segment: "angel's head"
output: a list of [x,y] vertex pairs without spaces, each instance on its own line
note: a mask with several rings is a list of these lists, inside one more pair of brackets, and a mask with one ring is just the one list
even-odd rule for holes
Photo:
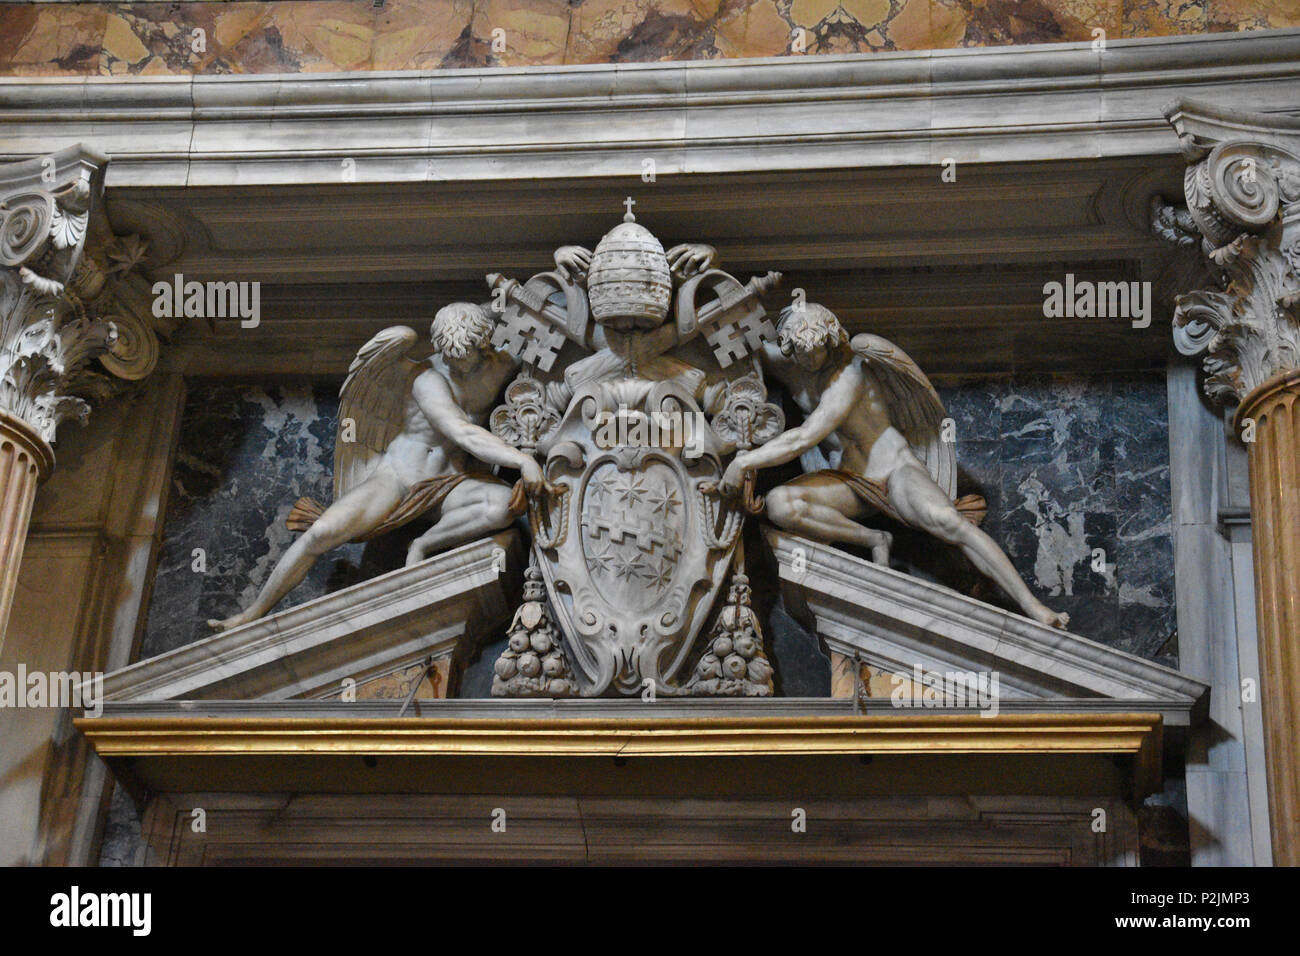
[[800,308],[793,304],[782,311],[778,328],[778,345],[782,354],[792,358],[802,368],[809,371],[816,371],[824,365],[829,357],[848,342],[848,335],[834,314],[823,306],[813,303],[802,303]]
[[454,302],[439,310],[436,314],[430,330],[433,348],[447,361],[461,364],[467,359],[473,364],[477,364],[483,353],[490,349],[493,323],[483,308],[477,304],[465,302]]

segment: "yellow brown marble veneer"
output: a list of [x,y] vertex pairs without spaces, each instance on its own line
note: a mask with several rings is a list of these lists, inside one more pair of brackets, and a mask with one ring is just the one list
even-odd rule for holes
[[0,75],[193,75],[469,68],[814,55],[1093,41],[1099,29],[1109,39],[1285,28],[1300,25],[1296,4],[1282,0],[1198,0],[1194,4],[1167,0],[709,0],[381,0],[274,0],[270,2],[223,2],[6,4],[0,20]]
[[1249,444],[1252,526],[1261,673],[1260,699],[1263,706],[1268,788],[1272,819],[1274,861],[1280,865],[1300,864],[1300,694],[1295,682],[1300,678],[1300,447],[1300,370],[1289,370],[1249,392],[1235,413],[1239,429],[1248,421],[1254,421],[1255,440]]
[[54,463],[53,453],[49,445],[33,427],[0,409],[0,648],[3,644],[4,627],[9,617],[37,487],[49,475]]

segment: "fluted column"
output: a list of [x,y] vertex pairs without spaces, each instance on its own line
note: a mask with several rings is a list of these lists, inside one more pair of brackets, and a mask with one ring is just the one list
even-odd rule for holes
[[1300,685],[1300,545],[1300,371],[1290,370],[1253,389],[1240,403],[1237,422],[1255,421],[1255,439],[1249,446],[1252,528],[1261,675],[1260,700],[1262,707],[1274,862],[1280,865],[1300,864]]
[[145,255],[145,244],[137,237],[114,237],[98,209],[107,158],[78,145],[18,163],[0,165],[0,645],[2,649],[36,487],[54,468],[53,444],[58,425],[70,416],[84,421],[90,410],[88,399],[104,399],[120,381],[143,378],[157,363],[157,328],[151,314],[148,284],[133,271]]
[[4,412],[0,412],[0,623],[8,621],[37,485],[47,477],[53,467],[53,454],[48,443],[26,423]]
[[1300,120],[1217,110],[1183,102],[1168,113],[1189,164],[1184,178],[1188,210],[1220,288],[1179,295],[1174,320],[1175,343],[1185,355],[1202,355],[1206,393],[1217,402],[1237,405],[1234,421],[1237,435],[1247,444],[1250,467],[1252,528],[1260,670],[1259,697],[1263,715],[1273,857],[1276,865],[1300,864],[1300,275]]

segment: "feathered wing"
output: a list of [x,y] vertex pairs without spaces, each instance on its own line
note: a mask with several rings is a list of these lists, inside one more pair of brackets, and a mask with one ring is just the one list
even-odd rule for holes
[[951,499],[956,497],[956,469],[955,442],[942,440],[941,430],[946,411],[932,384],[912,359],[901,349],[879,336],[863,333],[852,337],[851,346],[854,352],[865,359],[882,389],[892,423],[904,436],[915,453],[925,464],[935,482]]
[[[339,432],[335,445],[334,468],[334,497],[335,501],[367,477],[391,442],[403,429],[405,405],[413,381],[423,367],[408,355],[418,341],[417,333],[407,326],[393,326],[380,331],[360,349],[352,363],[340,393]],[[354,430],[353,441],[345,441],[345,429],[350,421]]]

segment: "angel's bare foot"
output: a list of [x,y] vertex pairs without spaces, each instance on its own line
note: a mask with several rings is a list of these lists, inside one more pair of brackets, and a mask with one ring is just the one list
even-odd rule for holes
[[408,549],[405,561],[405,567],[410,567],[420,563],[426,559],[427,555],[419,545],[418,541],[412,543]]
[[246,612],[242,612],[225,619],[209,619],[207,622],[209,627],[213,630],[219,632],[226,631],[243,625],[255,619]]
[[1040,603],[1035,607],[1028,609],[1028,616],[1042,624],[1061,629],[1067,629],[1070,619],[1068,614],[1063,612],[1055,612]]
[[872,562],[882,566],[888,566],[890,551],[892,547],[892,534],[885,532],[876,532],[871,548]]

